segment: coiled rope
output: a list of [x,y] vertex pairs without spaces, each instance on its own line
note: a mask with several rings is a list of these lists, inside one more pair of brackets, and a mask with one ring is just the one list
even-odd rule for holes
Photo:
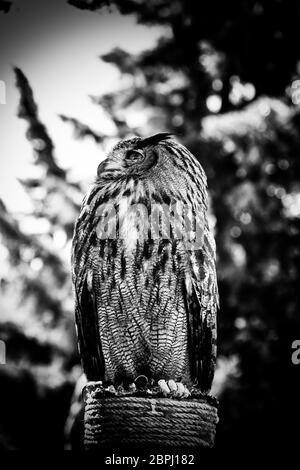
[[158,393],[153,393],[148,391],[114,394],[102,388],[101,382],[89,382],[85,387],[83,392],[85,407],[84,421],[85,429],[85,449],[99,449],[105,445],[147,445],[173,447],[213,447],[218,417],[217,411],[218,407],[217,399],[209,395],[204,395],[197,390],[193,390],[190,396],[184,399],[173,397],[167,398]]

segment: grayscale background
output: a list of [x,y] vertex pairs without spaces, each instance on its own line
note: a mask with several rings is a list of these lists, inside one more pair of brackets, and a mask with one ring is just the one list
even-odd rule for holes
[[97,167],[110,147],[121,138],[170,131],[195,154],[207,173],[210,198],[210,222],[214,230],[217,246],[217,265],[221,306],[218,319],[218,363],[212,392],[220,400],[220,421],[217,432],[216,453],[230,447],[252,449],[264,442],[283,448],[296,442],[293,424],[299,411],[300,375],[300,318],[299,293],[300,267],[300,27],[300,2],[250,0],[238,1],[128,0],[74,0],[36,1],[0,1],[0,376],[0,449],[47,449],[80,448],[80,429],[69,435],[80,406],[73,394],[74,388],[82,373],[76,343],[70,272],[70,247],[74,224],[83,195],[95,177]]

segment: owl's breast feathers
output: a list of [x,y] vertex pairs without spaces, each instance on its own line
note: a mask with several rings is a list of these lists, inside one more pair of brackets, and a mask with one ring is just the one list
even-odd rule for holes
[[[80,351],[85,371],[89,380],[104,380],[120,383],[124,378],[132,380],[142,372],[156,378],[184,379],[188,383],[197,384],[203,390],[209,390],[214,372],[216,353],[216,314],[218,303],[218,296],[215,266],[215,245],[206,220],[207,200],[205,182],[195,180],[195,195],[192,200],[186,189],[181,194],[175,186],[171,196],[156,192],[156,187],[148,182],[132,178],[117,185],[96,185],[85,199],[76,225],[73,243],[73,281],[76,297],[76,318]],[[199,217],[200,237],[196,243],[187,243],[189,237],[195,240],[195,225],[189,224],[182,239],[178,235],[183,219],[175,216],[172,208],[181,202],[190,208],[188,217]],[[164,212],[169,206],[171,214],[169,228],[165,222]],[[199,178],[204,178],[202,169]],[[160,231],[154,224],[160,225]]]

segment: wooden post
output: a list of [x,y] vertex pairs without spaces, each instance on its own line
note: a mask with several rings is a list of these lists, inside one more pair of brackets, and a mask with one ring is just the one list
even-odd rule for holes
[[88,382],[83,391],[85,409],[84,414],[84,420],[85,430],[84,434],[85,446],[86,450],[101,450],[109,446],[148,447],[153,448],[161,447],[173,449],[178,447],[197,448],[211,448],[214,444],[216,425],[218,421],[217,406],[217,400],[212,396],[204,395],[198,390],[193,390],[190,397],[184,399],[163,397],[161,394],[152,392],[112,393],[102,387],[101,382]]

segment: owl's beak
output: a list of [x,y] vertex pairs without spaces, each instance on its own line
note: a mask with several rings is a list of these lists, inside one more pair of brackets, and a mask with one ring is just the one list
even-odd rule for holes
[[98,167],[97,171],[97,175],[100,176],[101,176],[101,174],[105,171],[106,167],[106,162],[105,160],[101,162]]
[[103,172],[104,171],[105,171],[106,162],[104,159],[103,163],[102,161],[98,167],[97,173],[99,174]]
[[116,162],[110,161],[106,159],[99,164],[97,171],[97,176],[100,178],[109,178],[114,176],[118,176],[118,174],[121,174],[120,167],[120,165]]

